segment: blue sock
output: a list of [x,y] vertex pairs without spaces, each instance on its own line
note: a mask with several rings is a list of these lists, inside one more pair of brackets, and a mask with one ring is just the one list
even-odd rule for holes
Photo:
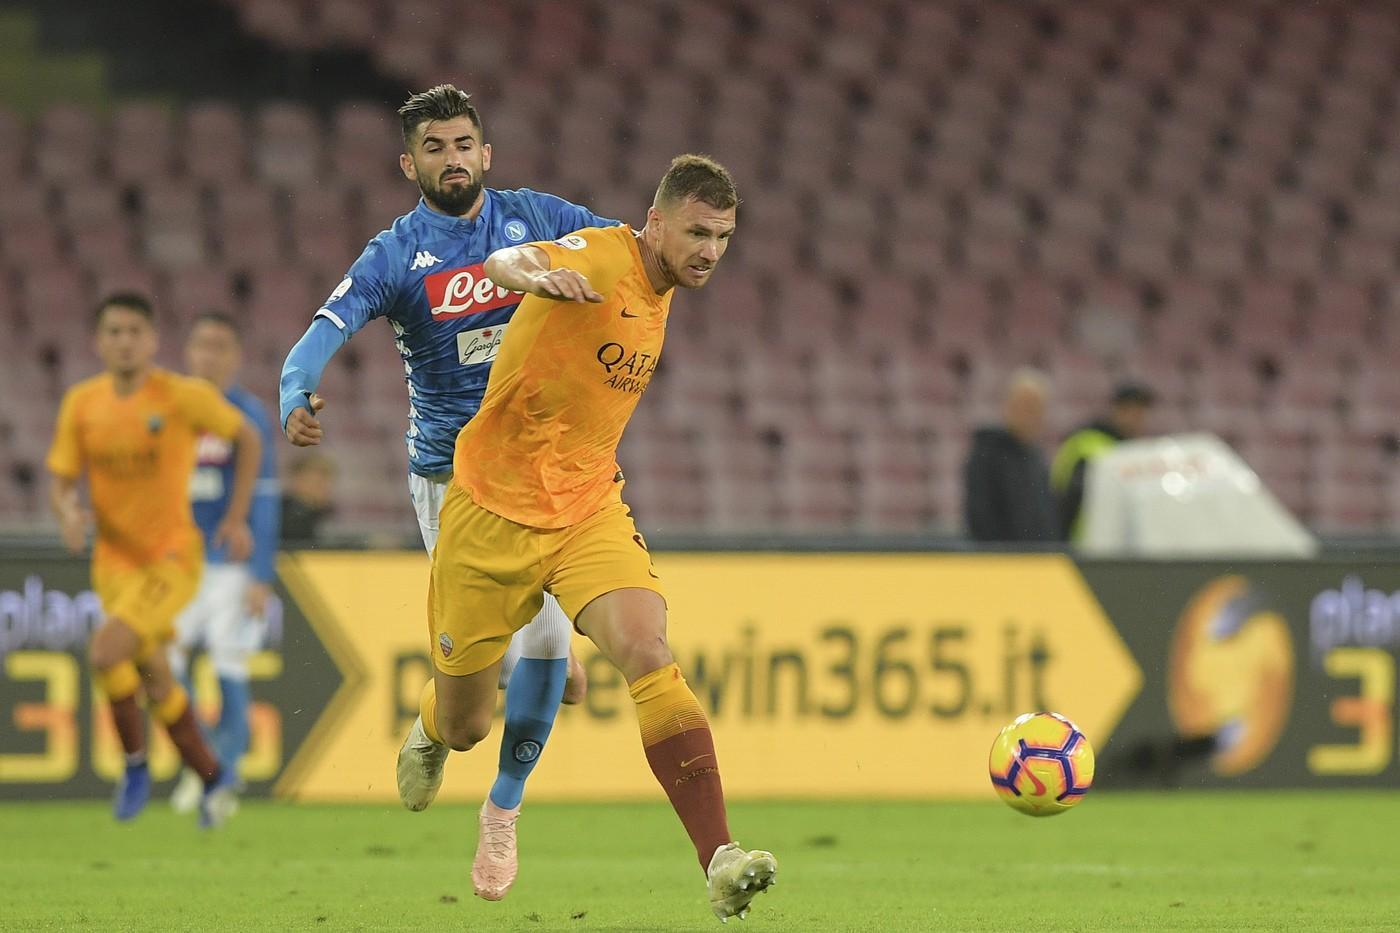
[[248,682],[220,676],[218,680],[221,693],[221,710],[219,719],[213,730],[212,742],[221,766],[228,771],[236,771],[238,762],[247,750],[250,736],[248,713],[250,702],[250,694]]
[[495,805],[504,809],[513,809],[521,803],[525,783],[534,767],[551,731],[563,693],[567,674],[567,658],[554,660],[521,658],[511,674],[506,693],[504,733],[501,746],[498,776],[488,796]]

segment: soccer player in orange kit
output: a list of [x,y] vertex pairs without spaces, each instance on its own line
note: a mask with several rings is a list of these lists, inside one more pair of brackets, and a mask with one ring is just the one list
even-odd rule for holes
[[192,515],[189,493],[199,435],[208,432],[236,443],[235,479],[228,510],[215,536],[234,560],[246,559],[252,547],[247,518],[262,448],[256,428],[210,383],[153,367],[157,338],[150,302],[137,293],[118,293],[105,298],[96,314],[96,348],[107,372],[72,386],[63,398],[47,463],[52,479],[50,498],[66,546],[76,554],[86,547],[87,517],[80,505],[78,483],[84,473],[97,527],[92,562],[93,583],[107,616],[89,644],[89,660],[108,699],[127,763],[113,803],[117,820],[135,818],[149,798],[151,780],[147,765],[144,717],[136,699],[142,689],[153,713],[165,726],[182,759],[204,782],[198,822],[207,829],[224,821],[236,804],[234,772],[221,768],[199,729],[187,694],[171,673],[164,648],[174,635],[174,617],[196,593],[203,565],[203,545]]
[[487,736],[496,702],[498,668],[512,635],[539,610],[542,589],[553,594],[578,629],[624,674],[636,706],[647,759],[693,842],[707,878],[711,908],[721,920],[745,914],[753,897],[773,883],[777,864],[770,852],[742,850],[729,834],[718,763],[709,724],[666,643],[666,606],[648,550],[622,499],[623,478],[615,458],[618,441],[656,367],[674,287],[699,288],[707,282],[734,232],[738,197],[728,171],[706,156],[676,157],[661,182],[643,228],[587,228],[560,239],[499,250],[486,261],[487,274],[499,286],[526,293],[499,350],[480,411],[458,435],[452,484],[445,496],[427,606],[435,676],[425,687],[420,708],[422,729],[438,748],[425,753],[407,741],[399,756],[400,775],[439,781],[445,749],[468,750]]

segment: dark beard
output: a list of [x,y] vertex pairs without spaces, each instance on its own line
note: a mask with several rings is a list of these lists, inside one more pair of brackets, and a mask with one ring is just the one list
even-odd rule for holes
[[442,186],[431,188],[420,181],[420,189],[425,199],[435,208],[441,212],[453,216],[462,216],[468,212],[481,194],[483,183],[478,179],[466,185],[449,188]]

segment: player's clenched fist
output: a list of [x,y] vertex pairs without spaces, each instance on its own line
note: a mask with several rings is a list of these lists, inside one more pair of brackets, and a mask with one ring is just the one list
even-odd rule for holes
[[532,280],[530,292],[540,297],[566,301],[598,303],[604,300],[603,296],[592,288],[587,278],[579,272],[565,268],[558,268],[538,273]]
[[313,392],[308,398],[310,409],[298,406],[288,418],[284,431],[287,438],[293,445],[302,447],[319,445],[323,437],[323,430],[316,414],[325,407],[325,400]]

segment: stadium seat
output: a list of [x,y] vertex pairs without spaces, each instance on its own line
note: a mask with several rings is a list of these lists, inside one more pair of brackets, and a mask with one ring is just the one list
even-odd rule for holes
[[[1345,490],[1347,431],[1394,435],[1400,332],[1393,281],[1400,266],[1400,132],[1388,118],[1400,21],[1383,5],[1346,11],[1262,3],[996,5],[834,2],[817,9],[798,2],[682,7],[632,0],[577,4],[226,0],[246,30],[286,49],[363,52],[385,76],[416,87],[452,76],[476,92],[496,154],[491,183],[558,191],[637,224],[658,172],[679,148],[710,150],[734,169],[743,196],[738,237],[713,285],[677,299],[664,362],[639,416],[676,447],[637,446],[636,504],[672,529],[953,530],[960,522],[960,462],[969,426],[994,415],[1006,372],[1020,361],[1040,361],[1053,377],[1057,429],[1097,412],[1113,379],[1139,374],[1160,392],[1159,427],[1215,427],[1238,439],[1280,496],[1335,531],[1400,525],[1400,497],[1384,477]],[[287,348],[370,236],[413,205],[415,189],[397,173],[398,127],[391,108],[374,99],[321,108],[293,101],[160,103],[117,102],[107,111],[55,105],[25,117],[0,109],[0,278],[0,316],[50,368],[18,378],[56,404],[55,378],[90,373],[96,365],[60,308],[88,308],[100,291],[126,284],[152,290],[174,318],[217,303],[250,321],[250,371],[270,382]],[[328,370],[327,391],[370,402],[346,449],[366,456],[374,481],[394,464],[393,492],[342,475],[343,522],[382,521],[402,528],[399,363],[386,337],[372,333],[357,342],[357,365]],[[893,434],[849,465],[846,480],[784,473],[793,427]],[[0,522],[33,498],[0,476]],[[450,26],[464,15],[495,43],[455,42]],[[598,163],[566,157],[560,137]]]

